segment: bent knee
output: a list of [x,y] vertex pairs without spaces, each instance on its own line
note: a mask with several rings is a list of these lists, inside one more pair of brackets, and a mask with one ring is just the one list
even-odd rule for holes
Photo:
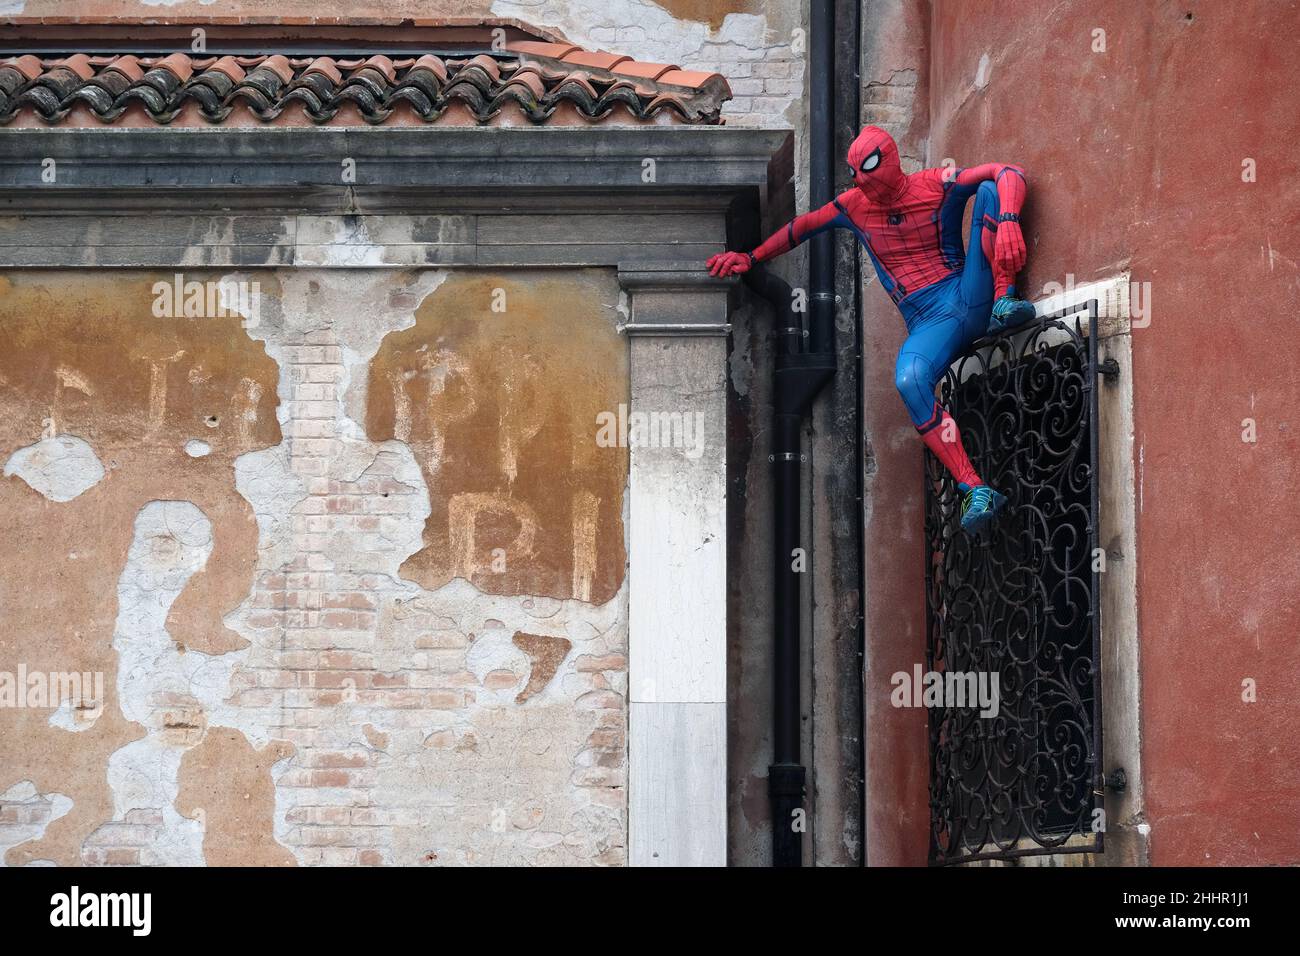
[[895,385],[901,396],[909,403],[918,397],[925,398],[932,398],[935,379],[931,364],[919,354],[905,352],[900,355],[896,366]]
[[932,364],[920,354],[905,352],[900,355],[896,366],[895,385],[914,425],[918,428],[931,419],[934,403],[934,388],[936,381]]
[[996,184],[991,180],[987,180],[980,183],[976,192],[975,201],[975,210],[977,215],[992,215],[995,220],[999,206],[999,199]]

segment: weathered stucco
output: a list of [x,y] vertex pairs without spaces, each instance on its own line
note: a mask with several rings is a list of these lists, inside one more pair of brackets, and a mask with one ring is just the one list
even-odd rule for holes
[[[431,270],[298,270],[184,276],[258,284],[259,306],[241,316],[156,318],[154,284],[172,274],[84,271],[16,273],[0,289],[0,322],[8,346],[0,358],[0,509],[12,531],[0,548],[5,626],[0,632],[0,672],[101,672],[105,698],[98,712],[52,700],[0,708],[0,842],[7,863],[550,863],[623,862],[625,850],[626,658],[623,517],[626,450],[595,448],[595,412],[626,400],[626,345],[614,327],[617,287],[612,272],[455,275]],[[512,576],[443,573],[423,588],[399,570],[425,549],[425,523],[444,529],[463,494],[528,506],[537,516],[531,548],[509,551],[518,529],[487,519],[476,526],[490,566],[499,535]],[[366,433],[368,385],[410,362],[473,413],[464,418],[426,391],[409,432],[389,410],[387,432]],[[506,289],[505,312],[466,311],[475,293]],[[592,545],[575,559],[574,530]],[[420,366],[425,347],[446,366]],[[562,366],[565,375],[526,374]]]
[[626,449],[598,447],[593,430],[598,415],[626,401],[627,343],[608,334],[612,299],[601,299],[601,274],[519,281],[499,275],[475,273],[451,278],[419,306],[414,327],[389,336],[373,362],[368,379],[367,430],[372,440],[400,439],[412,446],[434,504],[425,528],[424,547],[403,566],[403,575],[432,590],[459,576],[492,593],[528,593],[605,603],[619,590],[625,562],[619,519],[627,468]]
[[[0,482],[0,507],[7,533],[0,554],[4,625],[0,630],[0,670],[15,674],[21,662],[29,672],[102,672],[106,698],[102,714],[79,734],[50,725],[48,709],[0,707],[0,788],[31,780],[40,793],[65,793],[74,803],[67,814],[51,824],[42,838],[9,851],[9,863],[45,859],[65,864],[77,862],[85,839],[113,814],[107,768],[109,756],[146,732],[124,714],[117,691],[118,661],[112,647],[118,580],[127,558],[137,513],[151,500],[185,499],[209,517],[218,547],[210,569],[190,581],[186,600],[173,608],[168,630],[176,641],[204,654],[231,650],[246,643],[222,624],[221,615],[239,604],[257,551],[252,511],[232,486],[230,465],[238,454],[279,440],[274,411],[275,364],[244,334],[238,317],[197,322],[153,318],[152,276],[65,274],[13,274],[0,287],[0,315],[6,347],[0,352],[0,456],[12,462],[12,453],[46,439],[76,437],[89,446],[107,474],[72,500],[49,500],[15,473]],[[184,442],[199,436],[212,445],[212,454],[198,461],[183,454]],[[161,701],[152,716],[160,726],[167,716]]]
[[279,866],[296,864],[293,855],[274,840],[273,826],[275,799],[273,768],[275,763],[293,754],[293,746],[277,741],[256,750],[238,730],[219,728],[206,734],[200,743],[186,750],[181,761],[179,790],[175,802],[176,811],[185,816],[200,819],[205,827],[203,849],[206,863],[216,866]]

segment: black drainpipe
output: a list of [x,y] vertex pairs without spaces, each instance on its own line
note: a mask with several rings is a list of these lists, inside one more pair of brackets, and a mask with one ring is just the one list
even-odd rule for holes
[[[772,453],[774,480],[774,638],[773,761],[768,771],[773,841],[773,866],[802,866],[802,827],[795,829],[795,812],[803,808],[806,769],[801,762],[800,647],[801,574],[794,569],[795,549],[811,550],[801,537],[801,442],[803,425],[815,398],[836,371],[834,345],[834,247],[832,233],[826,232],[809,241],[809,271],[807,348],[789,284],[757,267],[746,276],[751,289],[772,303],[784,324],[774,363]],[[809,209],[817,209],[832,199],[834,124],[832,85],[834,73],[833,0],[810,0]]]

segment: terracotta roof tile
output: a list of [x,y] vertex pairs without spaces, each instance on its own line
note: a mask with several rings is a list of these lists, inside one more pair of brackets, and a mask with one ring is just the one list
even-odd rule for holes
[[620,64],[611,71],[615,74],[643,79],[656,80],[665,73],[680,69],[676,65],[639,61],[632,61]]
[[537,73],[533,71],[518,70],[505,85],[507,89],[514,86],[522,86],[526,88],[535,100],[540,101],[545,97],[546,93],[545,83]]
[[59,65],[73,72],[83,81],[88,80],[96,74],[90,63],[89,58],[86,54],[76,54],[59,62]]
[[397,82],[397,72],[392,61],[389,57],[382,55],[375,55],[368,58],[363,65],[366,67],[377,70],[382,73],[390,84]]
[[334,85],[342,84],[343,76],[333,58],[327,57],[318,57],[313,59],[303,73],[303,77],[316,73],[322,74],[330,80]]
[[144,71],[140,66],[135,56],[125,55],[116,58],[105,67],[105,71],[115,71],[120,73],[132,82],[137,82],[144,76]]
[[506,45],[507,50],[521,54],[560,59],[573,52],[581,51],[580,47],[572,44],[562,43],[549,43],[534,41],[516,41]]
[[583,71],[573,71],[561,81],[560,90],[571,84],[580,88],[582,95],[590,98],[593,102],[599,98],[600,94],[595,87],[589,74]]
[[384,123],[400,106],[420,121],[459,124],[632,122],[720,123],[720,106],[732,94],[720,74],[682,70],[674,65],[640,62],[616,54],[584,50],[571,44],[527,40],[509,43],[503,53],[454,56],[391,57],[380,53],[364,58],[294,57],[290,54],[204,56],[178,52],[162,57],[72,54],[63,59],[41,59],[31,54],[0,61],[0,125],[12,123],[21,114],[34,115],[46,124],[85,123],[87,110],[100,123],[113,123],[129,109],[140,109],[157,124],[169,124],[183,113],[192,113],[211,124],[275,123],[288,109],[298,109],[316,124],[359,122]]
[[189,56],[183,53],[174,53],[157,62],[156,67],[167,70],[183,83],[190,79],[193,69]]
[[245,78],[246,72],[233,56],[222,56],[206,70],[220,72],[234,83],[239,83]]
[[656,97],[651,103],[651,108],[656,112],[662,109],[671,109],[675,111],[684,119],[686,118],[683,105],[680,97],[674,94],[668,93],[663,93]]
[[495,82],[499,80],[501,76],[500,66],[495,59],[485,54],[481,54],[474,57],[465,65],[464,69],[476,68],[483,71],[491,81]]
[[[294,69],[284,55],[276,54],[268,57],[258,68],[273,71],[283,84],[291,83],[295,75]],[[386,61],[388,58],[378,58]]]
[[660,84],[697,89],[701,88],[713,80],[722,80],[721,74],[696,71],[687,71],[675,69],[657,76],[657,80]]
[[425,54],[418,58],[410,69],[415,70],[426,70],[432,72],[440,83],[445,83],[448,77],[447,65],[439,57],[429,54]]
[[44,72],[44,66],[38,57],[31,55],[24,55],[15,59],[7,61],[3,64],[9,66],[21,75],[27,81],[34,80]]
[[578,51],[566,55],[561,58],[563,62],[577,66],[582,66],[605,70],[610,70],[619,64],[632,61],[630,57],[600,52],[588,51]]

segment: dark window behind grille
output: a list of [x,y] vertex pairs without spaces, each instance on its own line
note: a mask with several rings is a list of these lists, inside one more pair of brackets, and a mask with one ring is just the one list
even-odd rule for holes
[[1101,806],[1098,572],[1093,568],[1097,543],[1096,350],[1094,317],[1084,335],[1082,308],[1095,317],[1095,302],[1066,315],[1040,320],[1011,334],[982,339],[948,371],[938,395],[958,423],[966,449],[982,478],[1008,497],[1008,507],[995,527],[972,539],[959,528],[960,500],[951,478],[934,457],[926,453],[927,619],[927,670],[998,674],[1000,692],[998,716],[984,719],[976,708],[935,708],[930,715],[931,860],[936,863],[1065,852],[1101,852],[1103,834],[1094,825],[1094,810]]

